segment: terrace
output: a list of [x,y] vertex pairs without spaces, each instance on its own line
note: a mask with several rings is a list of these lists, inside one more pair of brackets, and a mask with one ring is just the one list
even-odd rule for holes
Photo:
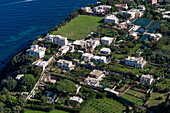
[[122,97],[130,101],[142,106],[144,103],[144,99],[146,95],[147,94],[134,90],[131,89],[127,91]]

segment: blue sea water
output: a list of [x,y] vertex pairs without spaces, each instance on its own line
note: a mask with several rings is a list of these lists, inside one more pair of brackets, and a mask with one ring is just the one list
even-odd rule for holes
[[71,12],[88,4],[96,4],[98,0],[0,0],[0,70],[5,64],[1,63],[3,62],[7,63],[13,56],[14,55],[25,47],[31,42],[38,36],[44,33],[48,32],[48,30],[52,28],[56,25],[61,21],[65,20]]

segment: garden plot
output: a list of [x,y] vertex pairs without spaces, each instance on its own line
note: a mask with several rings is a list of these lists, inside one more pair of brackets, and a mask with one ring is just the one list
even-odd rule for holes
[[142,106],[144,103],[144,99],[146,95],[146,94],[133,90],[131,90],[131,89],[127,91],[122,97],[130,101]]
[[123,106],[124,105],[120,103],[115,100],[106,98],[102,99],[96,99],[90,101],[90,103],[89,101],[85,107],[83,107],[83,109],[79,112],[82,113],[112,113],[116,112],[117,113],[121,113],[127,109],[125,108],[127,107]]

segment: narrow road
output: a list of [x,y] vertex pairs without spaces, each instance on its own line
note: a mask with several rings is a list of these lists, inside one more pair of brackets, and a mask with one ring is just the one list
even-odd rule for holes
[[[44,71],[43,70],[39,79],[35,85],[34,86],[34,87],[29,94],[26,99],[26,100],[31,98],[31,97],[35,95],[35,90],[38,86],[40,82],[41,81],[42,81],[44,74],[44,73],[46,69]],[[53,56],[49,59],[48,64],[50,64],[50,63],[53,59],[54,57]]]

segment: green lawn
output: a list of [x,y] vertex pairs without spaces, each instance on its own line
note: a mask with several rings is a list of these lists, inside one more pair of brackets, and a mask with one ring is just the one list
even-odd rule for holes
[[145,68],[144,69],[136,68],[131,66],[127,66],[122,64],[111,65],[109,64],[103,68],[108,69],[110,69],[116,71],[118,71],[126,73],[131,73],[135,75],[142,75],[142,71],[143,72]]
[[168,40],[170,40],[170,37],[168,36],[163,36],[159,41],[159,42],[162,46],[161,50],[162,49],[168,52],[170,52],[170,45],[168,44],[167,43]]
[[138,92],[134,90],[131,90],[131,89],[126,92],[126,93],[130,94],[134,96],[137,95]]
[[[148,103],[147,104],[148,107],[155,106],[156,106],[161,103],[164,102],[165,102],[165,101],[167,94],[168,93],[161,93],[153,92],[152,91],[151,96]],[[156,98],[161,97],[163,98],[159,100]]]
[[141,106],[144,104],[143,100],[139,98],[133,96],[125,93],[122,97],[128,100],[137,104]]
[[87,103],[80,112],[81,113],[121,113],[125,111],[126,111],[126,107],[124,106],[122,106],[124,105],[120,103],[115,100],[107,98],[103,98],[105,99],[94,99]]
[[122,97],[130,101],[142,106],[144,103],[143,99],[145,98],[146,94],[140,92],[130,89],[122,96]]
[[170,45],[164,45],[163,44],[162,49],[167,51],[170,52]]
[[97,17],[91,16],[82,15],[78,16],[78,17],[74,19],[70,22],[61,28],[57,31],[55,31],[49,34],[57,35],[61,35],[67,37],[69,39],[74,40],[78,40],[83,38],[84,37],[98,26],[102,23],[100,23],[98,22],[104,18],[101,17]]
[[60,111],[62,110],[57,110],[49,112],[45,112],[36,110],[28,110],[24,113],[68,113],[70,112]]

